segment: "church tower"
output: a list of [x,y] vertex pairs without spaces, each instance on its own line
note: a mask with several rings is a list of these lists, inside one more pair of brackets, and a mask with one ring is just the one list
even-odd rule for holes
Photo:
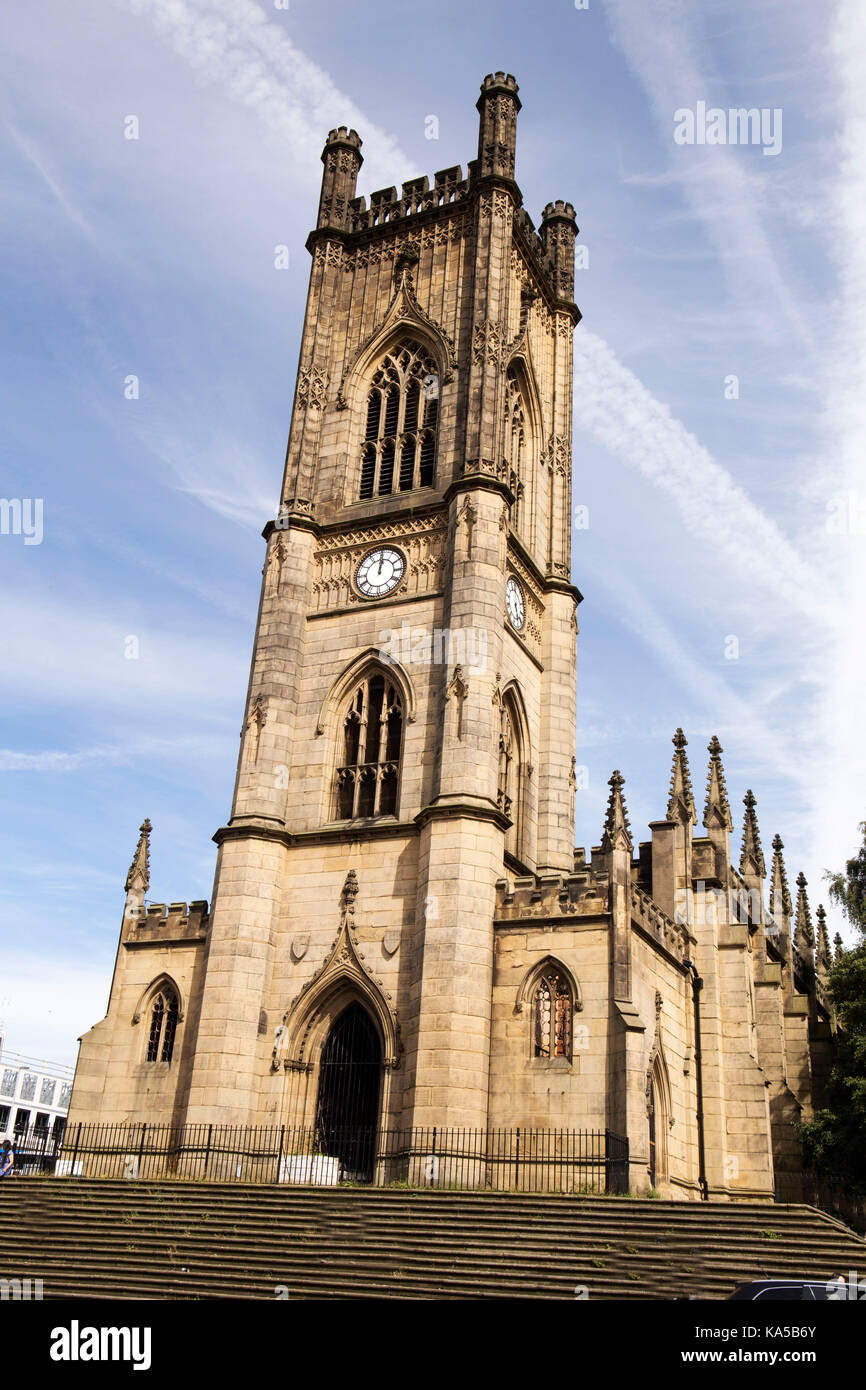
[[505,876],[572,871],[577,591],[569,579],[573,300],[575,213],[569,202],[550,203],[536,232],[514,178],[518,90],[514,77],[498,72],[481,84],[478,154],[464,175],[457,166],[358,198],[361,140],[354,130],[334,129],[327,138],[317,223],[307,242],[312,264],[279,515],[264,528],[267,549],[232,814],[217,836],[219,856],[185,1119],[192,1122],[312,1124],[329,1100],[323,1075],[340,1019],[383,1071],[376,1101],[339,1117],[396,1126],[487,1125],[496,883]]
[[212,902],[150,902],[150,822],[145,820],[132,861],[107,1016],[82,1038],[69,1124],[185,1126],[193,1157],[217,1126],[237,1126],[233,1163],[259,1125],[293,1166],[314,1151],[346,1177],[379,1178],[380,1131],[399,1132],[423,1162],[432,1128],[510,1135],[506,1167],[482,1136],[470,1164],[441,1170],[444,1182],[511,1184],[518,1153],[555,1185],[586,1181],[585,1162],[603,1165],[604,1184],[689,1199],[799,1197],[797,1125],[828,1067],[833,1014],[826,983],[829,947],[821,919],[816,957],[803,879],[792,942],[791,902],[777,838],[768,914],[755,796],[749,790],[739,871],[731,858],[732,818],[718,737],[711,737],[703,836],[699,834],[684,730],[676,729],[667,811],[642,842],[630,830],[624,774],[614,770],[600,845],[574,849],[577,593],[569,575],[575,211],[567,202],[548,203],[536,232],[514,178],[519,95],[513,76],[494,73],[481,86],[478,156],[468,164],[358,197],[361,138],[343,127],[328,135],[317,222],[307,241],[312,265],[280,505],[266,526],[263,577],[231,816],[221,829]]

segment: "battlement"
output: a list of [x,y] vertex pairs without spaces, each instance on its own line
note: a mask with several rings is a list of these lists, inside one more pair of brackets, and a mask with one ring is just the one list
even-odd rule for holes
[[[460,165],[435,172],[432,188],[425,174],[403,182],[399,196],[394,186],[372,192],[369,196],[369,207],[365,194],[349,199],[347,211],[347,229],[352,235],[377,230],[417,217],[465,202],[470,197],[477,176],[478,162],[474,160],[467,165],[467,177],[463,177]],[[557,266],[555,253],[535,228],[535,223],[521,204],[513,213],[513,229],[535,261],[544,279],[554,285]],[[577,232],[574,208],[560,199],[556,204],[548,204],[543,215],[543,229],[561,224],[569,226],[573,233]]]
[[326,146],[341,145],[347,146],[360,152],[362,141],[356,130],[342,126],[330,131],[327,137]]
[[457,165],[436,172],[432,189],[427,174],[403,182],[400,197],[393,186],[370,193],[369,209],[364,194],[352,199],[348,205],[348,224],[350,233],[364,231],[462,201],[469,195],[470,178],[463,179],[461,166]]
[[651,935],[672,954],[681,961],[691,956],[690,948],[696,944],[696,939],[684,924],[676,922],[657,905],[650,896],[634,883],[631,884],[631,908],[634,921]]
[[361,163],[361,140],[356,131],[343,126],[330,131],[321,156],[325,166],[316,230],[307,241],[312,252],[319,232],[363,237],[393,229],[397,235],[411,218],[435,220],[437,213],[482,195],[493,179],[507,184],[515,204],[513,229],[554,299],[573,301],[573,239],[577,232],[574,205],[561,199],[547,204],[543,211],[540,234],[521,203],[521,195],[514,181],[516,118],[521,105],[514,75],[498,72],[485,76],[477,104],[480,115],[478,157],[468,162],[465,177],[459,164],[435,172],[432,183],[426,173],[403,182],[399,192],[393,185],[356,197],[356,182]]
[[177,941],[202,940],[206,938],[209,921],[208,903],[204,899],[190,902],[148,903],[142,908],[134,906],[127,907],[123,928],[122,941],[128,946]]
[[530,919],[555,919],[566,920],[577,915],[591,917],[601,916],[609,910],[609,880],[607,875],[587,866],[571,874],[546,874],[541,876],[531,875],[515,878],[512,887],[507,880],[498,880],[496,887],[496,920],[502,922]]
[[563,200],[557,200],[546,205],[542,213],[542,223],[559,219],[571,222],[576,222],[576,213],[572,204]]
[[481,86],[482,95],[479,99],[479,105],[483,98],[498,90],[502,90],[511,93],[516,97],[519,89],[516,80],[512,74],[506,74],[500,71],[484,76]]

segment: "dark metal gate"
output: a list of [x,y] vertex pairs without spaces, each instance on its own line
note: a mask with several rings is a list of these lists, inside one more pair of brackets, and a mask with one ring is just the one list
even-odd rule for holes
[[371,1181],[375,1166],[379,1100],[382,1071],[382,1047],[377,1031],[365,1009],[359,1003],[352,1003],[345,1008],[332,1025],[322,1049],[316,1116],[316,1130],[324,1151],[340,1159],[343,1167],[343,1177],[361,1181]]

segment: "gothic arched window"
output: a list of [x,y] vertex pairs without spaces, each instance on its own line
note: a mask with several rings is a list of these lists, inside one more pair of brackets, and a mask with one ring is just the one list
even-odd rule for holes
[[506,834],[505,847],[506,851],[519,858],[523,849],[524,816],[523,811],[524,784],[526,772],[526,753],[522,743],[520,722],[512,695],[507,691],[500,704],[498,749],[499,761],[497,792],[497,804],[512,823]]
[[541,1058],[570,1058],[572,1054],[572,1020],[573,1004],[570,985],[566,977],[552,965],[543,972],[536,985],[533,1000],[534,1056]]
[[360,500],[433,485],[434,477],[439,401],[439,378],[437,366],[428,351],[416,342],[407,340],[402,342],[384,357],[374,376],[368,398],[361,466]]
[[150,1014],[150,1022],[146,1058],[147,1062],[171,1062],[172,1058],[179,1013],[178,998],[171,986],[165,985],[152,1000]]
[[514,529],[518,529],[521,522],[521,507],[524,489],[527,425],[526,412],[520,387],[514,368],[509,368],[506,377],[505,425],[504,444],[507,480],[515,498],[512,510],[511,523]]
[[403,724],[403,704],[398,686],[381,672],[373,670],[359,682],[351,696],[341,729],[341,757],[337,768],[336,813],[339,819],[396,814]]

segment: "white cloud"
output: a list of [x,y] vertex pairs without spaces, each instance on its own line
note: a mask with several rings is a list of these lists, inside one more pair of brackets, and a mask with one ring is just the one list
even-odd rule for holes
[[[843,485],[854,492],[866,517],[866,282],[866,90],[862,79],[866,44],[866,13],[858,0],[840,0],[829,43],[834,64],[839,123],[838,162],[832,201],[828,209],[834,231],[833,248],[838,268],[841,296],[838,336],[826,373],[827,407],[825,417],[828,455],[839,462]],[[844,568],[836,600],[846,619],[833,664],[826,672],[826,705],[822,720],[829,733],[830,751],[815,803],[816,838],[821,863],[836,869],[858,846],[857,824],[866,817],[866,754],[863,737],[863,718],[866,707],[866,531],[837,537]]]
[[[235,710],[247,677],[247,664],[232,649],[194,633],[175,633],[142,619],[138,604],[125,614],[122,603],[106,595],[97,613],[83,605],[41,600],[9,591],[0,595],[4,614],[4,642],[11,656],[0,667],[0,689],[33,702],[89,702],[99,710],[117,706],[149,712],[158,704],[162,714],[169,705],[181,720],[186,699],[195,701],[196,717]],[[137,659],[126,659],[127,641],[134,636],[141,652]]]
[[760,586],[779,601],[805,612],[817,622],[830,621],[830,610],[822,595],[823,580],[812,571],[772,518],[767,517],[729,473],[615,355],[608,343],[580,327],[575,336],[575,422],[672,498],[687,530],[742,580],[747,575],[750,586]]
[[[663,6],[637,4],[632,0],[609,0],[605,8],[612,37],[643,86],[651,102],[660,134],[671,151],[670,177],[679,183],[692,214],[701,224],[736,297],[739,324],[747,323],[755,337],[783,341],[792,333],[804,348],[814,352],[813,334],[794,284],[793,267],[782,261],[782,254],[765,223],[769,177],[775,177],[774,160],[765,159],[753,170],[741,149],[722,146],[707,148],[678,147],[673,143],[674,111],[702,99],[710,101],[720,85],[711,54],[703,52],[700,31],[706,15],[685,0],[667,0]],[[743,105],[742,93],[730,104]]]
[[225,739],[194,734],[181,737],[126,738],[118,745],[93,746],[72,751],[52,749],[29,751],[0,748],[0,771],[65,775],[89,767],[149,767],[158,763],[212,765],[220,759],[230,758],[234,752],[232,734],[227,732]]
[[0,771],[9,772],[21,771],[43,773],[60,773],[75,772],[87,765],[124,765],[130,759],[121,749],[93,748],[70,752],[45,750],[35,753],[28,753],[7,749],[0,749]]
[[123,7],[149,20],[159,33],[204,82],[220,85],[236,102],[252,110],[284,140],[288,151],[322,146],[324,133],[340,124],[357,128],[363,137],[366,171],[374,180],[412,177],[413,169],[393,138],[374,125],[335,85],[327,73],[295,47],[278,21],[270,19],[253,0],[135,0],[117,0]]

